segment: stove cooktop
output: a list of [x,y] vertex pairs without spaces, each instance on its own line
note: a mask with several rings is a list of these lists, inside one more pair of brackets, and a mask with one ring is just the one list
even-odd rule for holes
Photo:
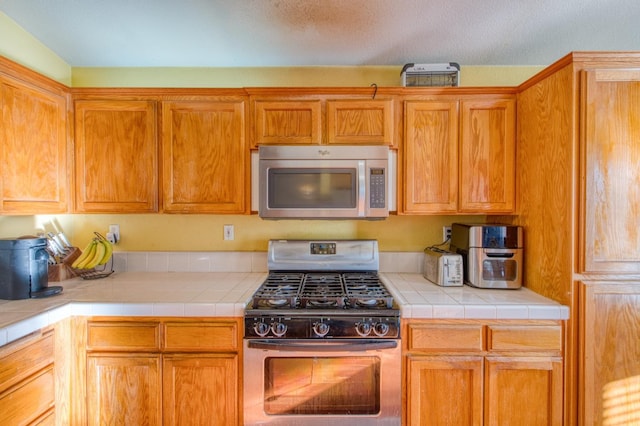
[[367,310],[384,309],[393,309],[394,301],[392,296],[380,281],[376,272],[348,272],[333,271],[311,272],[287,271],[275,271],[270,273],[265,281],[254,294],[248,307],[249,309],[269,311],[305,309],[315,310],[328,309],[363,309]]

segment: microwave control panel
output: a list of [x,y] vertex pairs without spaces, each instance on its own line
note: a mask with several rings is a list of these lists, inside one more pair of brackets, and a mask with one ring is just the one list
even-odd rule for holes
[[370,208],[386,208],[385,191],[385,187],[386,181],[385,176],[385,172],[384,168],[370,168],[370,186],[369,184],[370,191]]

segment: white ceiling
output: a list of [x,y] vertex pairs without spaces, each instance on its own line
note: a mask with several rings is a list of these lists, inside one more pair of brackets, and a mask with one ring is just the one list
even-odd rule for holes
[[158,66],[177,67],[216,67],[401,65],[409,62],[422,63],[457,62],[463,65],[548,65],[571,51],[588,50],[640,50],[640,0],[228,0],[0,0],[0,10],[57,54],[72,67]]

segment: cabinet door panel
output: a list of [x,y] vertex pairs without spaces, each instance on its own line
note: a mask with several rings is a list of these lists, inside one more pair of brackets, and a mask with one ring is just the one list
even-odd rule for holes
[[111,356],[94,355],[87,358],[87,413],[89,425],[161,425],[161,397],[160,368],[160,356],[127,354],[129,355]]
[[55,388],[54,367],[50,366],[21,383],[10,391],[4,394],[0,395],[0,425],[25,425],[29,424],[46,411],[54,407]]
[[418,425],[423,426],[437,425],[448,426],[476,426],[482,424],[482,409],[483,357],[477,356],[409,356],[407,361],[408,425],[414,426]]
[[246,212],[248,187],[248,161],[249,153],[245,141],[244,100],[228,101],[186,101],[164,102],[163,107],[163,194],[164,212],[184,212],[237,214]]
[[327,100],[327,144],[380,144],[393,145],[393,104],[391,100]]
[[262,101],[256,100],[254,104],[254,146],[270,144],[320,144],[322,135],[322,122],[321,117],[322,109],[321,100],[281,101]]
[[168,425],[219,426],[237,425],[239,420],[238,358],[236,354],[220,355],[185,355],[166,355],[163,364],[163,378],[164,398],[163,402],[164,416],[164,423]]
[[75,105],[76,145],[76,212],[157,212],[158,187],[157,145],[155,103],[151,101],[109,101],[78,100]]
[[637,405],[640,400],[640,282],[593,282],[580,284],[580,299],[581,323],[580,336],[582,352],[580,356],[578,377],[580,381],[578,393],[583,395],[579,412],[579,423],[587,425],[614,424],[640,424],[640,412]]
[[428,102],[410,101],[405,103],[406,123],[406,138],[403,157],[404,179],[404,213],[455,213],[457,209],[458,179],[458,119],[457,102]]
[[515,204],[515,100],[478,100],[476,101],[462,101],[461,107],[460,170],[460,211],[471,213],[475,212],[508,213],[514,211]]
[[65,213],[68,208],[69,180],[67,176],[67,158],[66,97],[40,90],[8,80],[0,79],[0,160],[2,164],[0,171],[0,211],[7,213]]
[[583,272],[640,272],[640,159],[640,121],[637,116],[640,103],[640,70],[631,70],[603,70],[585,71],[583,82],[584,100],[583,111],[585,189],[584,218],[585,236],[583,250],[584,258]]
[[485,425],[503,426],[501,425],[535,426],[562,425],[563,418],[562,403],[563,381],[562,358],[532,357],[520,357],[506,358],[488,357],[486,361],[485,406]]

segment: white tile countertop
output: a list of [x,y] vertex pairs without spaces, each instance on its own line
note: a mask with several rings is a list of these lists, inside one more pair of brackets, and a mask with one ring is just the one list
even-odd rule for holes
[[[47,298],[10,301],[0,300],[0,346],[67,317],[76,315],[135,316],[242,316],[245,305],[266,276],[266,272],[133,272],[117,272],[108,277],[96,280],[83,280],[79,278],[51,284],[63,286],[63,293]],[[379,273],[401,308],[402,318],[491,319],[568,319],[569,308],[524,288],[516,290],[497,290],[477,289],[466,286],[445,288],[432,284],[417,273]]]

